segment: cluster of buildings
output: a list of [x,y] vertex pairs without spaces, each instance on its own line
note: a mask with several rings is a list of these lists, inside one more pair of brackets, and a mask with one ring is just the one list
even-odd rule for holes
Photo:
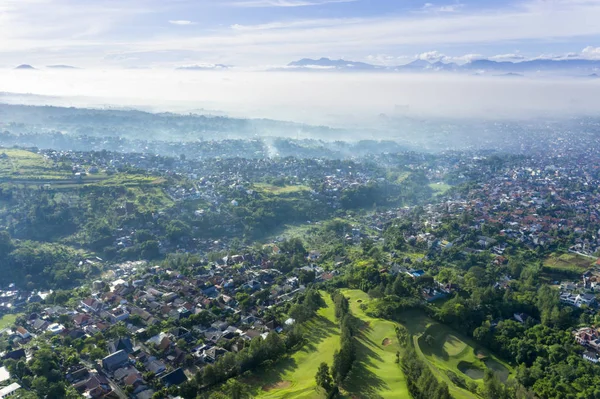
[[[126,335],[107,341],[107,347],[100,348],[105,356],[94,363],[89,360],[64,371],[67,380],[85,397],[94,398],[108,397],[111,392],[125,392],[135,398],[152,398],[155,383],[148,380],[148,373],[163,386],[180,385],[199,368],[216,361],[227,353],[240,351],[246,343],[259,336],[265,338],[270,334],[278,334],[295,321],[264,318],[269,308],[293,299],[295,294],[304,290],[297,276],[306,269],[315,272],[316,280],[332,278],[322,268],[310,264],[285,276],[272,267],[269,260],[248,253],[224,257],[209,265],[197,265],[198,274],[191,276],[182,274],[177,271],[140,262],[128,262],[113,266],[106,280],[93,281],[91,295],[79,299],[76,306],[51,306],[25,316],[25,323],[17,326],[9,338],[18,349],[8,354],[12,358],[25,358],[29,342],[37,337],[61,336],[73,340],[83,340],[109,331],[117,325],[125,327]],[[240,299],[251,295],[261,299],[241,303]],[[314,251],[308,256],[318,260],[318,252]]]

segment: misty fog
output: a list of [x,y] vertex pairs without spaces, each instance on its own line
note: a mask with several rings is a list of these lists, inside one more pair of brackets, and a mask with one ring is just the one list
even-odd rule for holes
[[595,114],[600,112],[600,81],[584,78],[545,79],[516,76],[477,76],[438,74],[349,73],[323,72],[272,72],[149,70],[41,70],[4,70],[0,78],[0,91],[61,97],[58,99],[30,99],[31,103],[51,103],[57,105],[84,106],[117,106],[140,107],[154,111],[195,112],[224,112],[232,116],[257,118],[261,117],[335,126],[366,126],[378,123],[382,114],[389,116],[515,118]]

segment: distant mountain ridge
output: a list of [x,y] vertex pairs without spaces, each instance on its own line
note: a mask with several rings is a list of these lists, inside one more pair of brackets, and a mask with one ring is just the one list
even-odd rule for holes
[[555,60],[547,59],[538,59],[518,62],[500,61],[485,59],[474,60],[461,65],[454,63],[446,63],[439,61],[433,63],[425,60],[416,60],[408,64],[395,66],[383,66],[370,64],[362,62],[349,61],[341,59],[333,60],[325,57],[318,59],[305,58],[297,61],[290,62],[285,69],[290,70],[308,70],[363,71],[416,72],[433,72],[438,71],[457,72],[480,73],[490,72],[516,75],[517,74],[545,72],[553,73],[563,72],[589,75],[600,71],[600,60],[576,59]]
[[37,69],[28,64],[21,64],[14,68],[14,69],[19,70],[33,70]]
[[204,65],[190,65],[177,67],[176,70],[198,71],[219,70],[224,70],[229,69],[229,66],[224,64],[208,64]]
[[79,68],[74,66],[68,65],[62,65],[58,64],[60,65],[50,65],[46,66],[46,68],[53,69],[79,69]]

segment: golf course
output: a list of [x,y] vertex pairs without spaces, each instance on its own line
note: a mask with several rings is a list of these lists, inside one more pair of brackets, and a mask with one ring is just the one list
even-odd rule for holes
[[[453,397],[460,399],[478,399],[478,395],[474,393],[483,383],[484,368],[493,369],[503,382],[511,377],[512,369],[487,350],[449,327],[436,322],[421,311],[415,310],[402,313],[400,321],[408,330],[416,352],[429,367],[437,379],[446,382]],[[351,313],[362,323],[356,337],[357,345],[356,350],[357,358],[349,375],[341,387],[342,397],[348,399],[363,398],[367,399],[410,398],[407,383],[403,372],[396,362],[396,353],[403,351],[396,339],[395,322],[371,317],[364,312],[361,306],[372,301],[364,291],[347,289],[341,291],[349,300]],[[328,293],[321,292],[326,306],[319,310],[317,316],[307,323],[306,330],[308,341],[299,351],[268,368],[253,374],[247,381],[254,387],[256,398],[275,399],[316,399],[324,397],[324,393],[316,387],[315,375],[321,361],[331,365],[334,353],[340,347],[340,336],[339,327],[334,315],[334,306]]]
[[[346,290],[342,293],[349,298],[352,313],[364,323],[357,338],[357,360],[342,389],[343,398],[408,398],[408,391],[403,373],[395,361],[397,352],[400,348],[396,340],[394,322],[368,317],[360,308],[360,302],[370,300],[365,292],[357,290]],[[334,306],[328,293],[321,292],[327,306],[318,311],[318,316],[309,322],[306,329],[309,342],[300,350],[288,358],[279,362],[271,368],[255,375],[253,385],[261,387],[257,393],[257,398],[280,399],[322,398],[325,394],[316,389],[315,376],[318,367],[321,362],[332,364],[334,351],[338,349],[340,344],[339,327],[334,315]]]
[[412,341],[416,351],[429,366],[436,377],[448,384],[452,396],[458,399],[469,399],[480,397],[468,389],[474,390],[483,384],[484,369],[488,368],[493,370],[501,381],[506,382],[512,373],[512,369],[486,349],[449,327],[433,320],[421,311],[414,310],[405,312],[401,315],[401,322],[408,330],[412,337]]

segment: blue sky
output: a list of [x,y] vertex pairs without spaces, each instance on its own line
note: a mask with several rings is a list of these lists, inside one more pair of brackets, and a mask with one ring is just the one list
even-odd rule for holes
[[1,0],[0,5],[0,62],[6,66],[28,63],[38,66],[54,64],[70,64],[86,67],[173,67],[182,65],[223,63],[243,67],[259,67],[283,65],[298,58],[311,57],[341,58],[390,65],[406,63],[418,58],[434,61],[461,62],[484,57],[499,60],[520,60],[540,57],[553,58],[575,57],[600,59],[600,0],[482,0],[478,1],[352,0]]

